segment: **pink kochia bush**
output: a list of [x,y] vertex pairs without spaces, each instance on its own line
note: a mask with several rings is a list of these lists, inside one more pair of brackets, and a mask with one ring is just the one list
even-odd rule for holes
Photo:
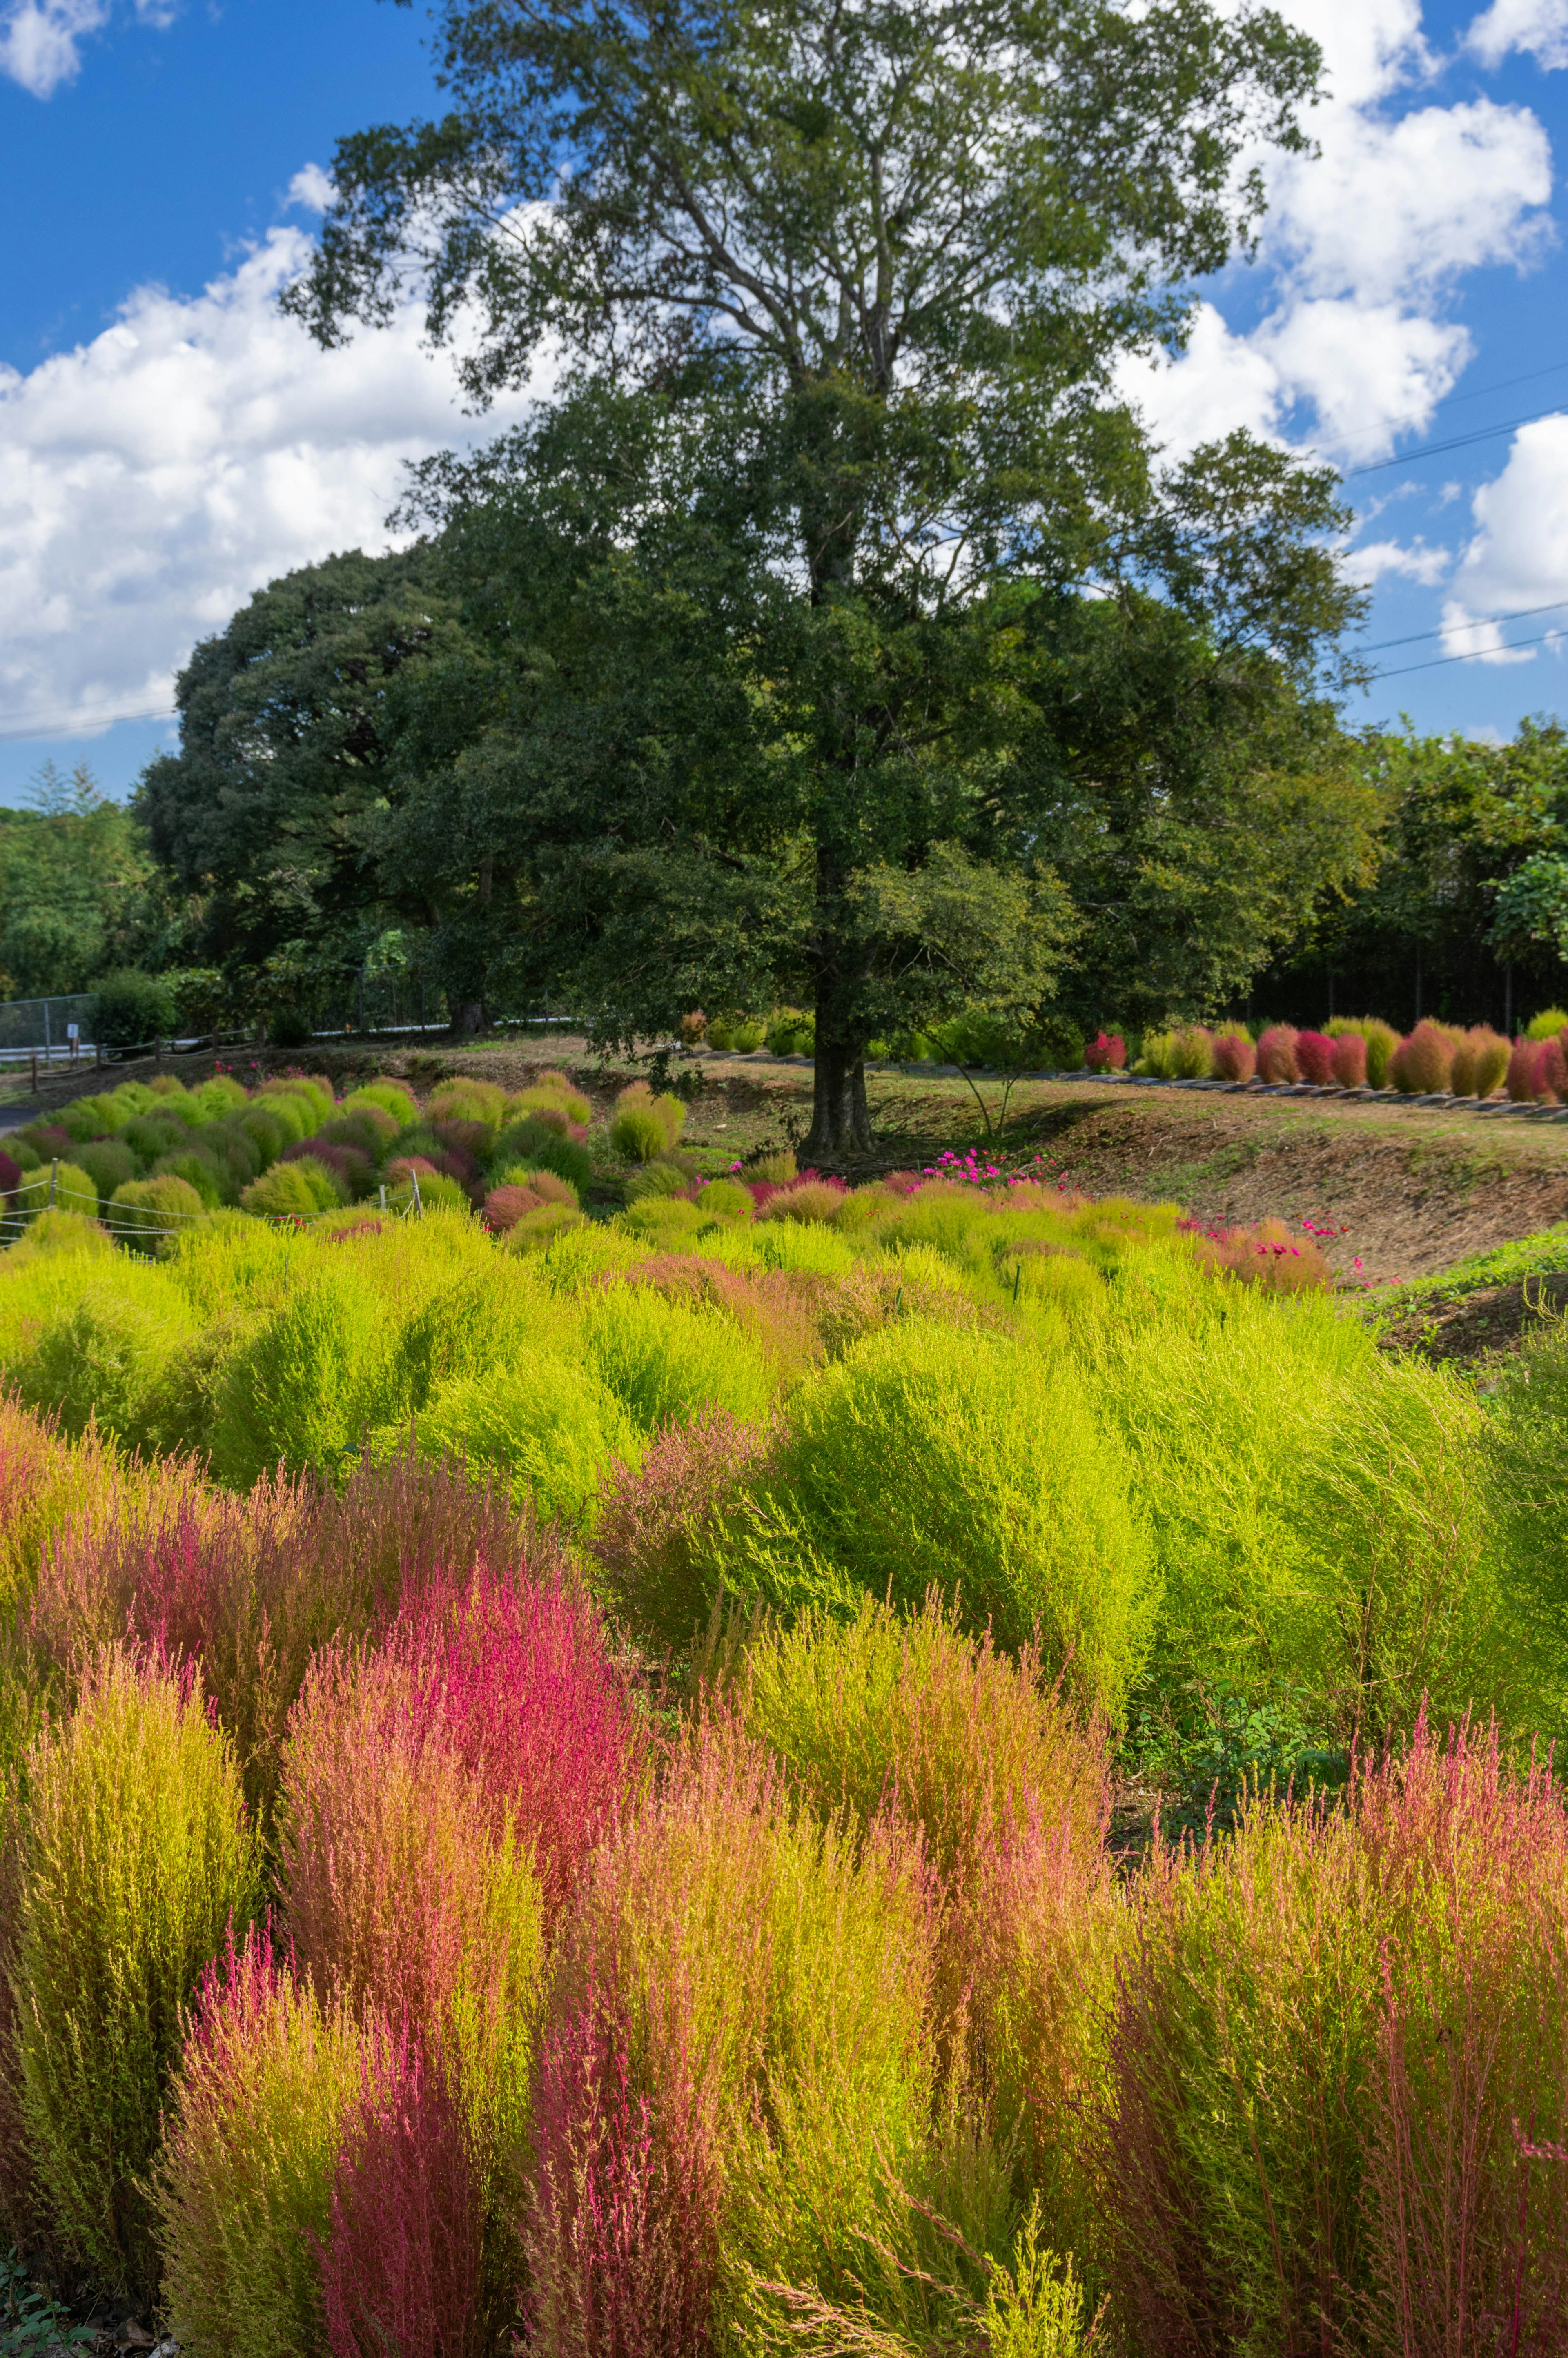
[[1281,1024],[1268,1027],[1258,1042],[1256,1070],[1260,1081],[1274,1084],[1297,1082],[1303,1077],[1296,1053],[1298,1034],[1292,1026]]
[[1127,1049],[1123,1036],[1119,1033],[1108,1034],[1102,1029],[1084,1048],[1084,1065],[1093,1072],[1125,1069]]
[[1302,1080],[1317,1086],[1327,1087],[1335,1085],[1334,1057],[1336,1043],[1323,1033],[1312,1031],[1303,1031],[1297,1034],[1295,1052]]
[[474,2170],[464,2116],[450,2076],[431,2061],[406,2023],[395,2033],[379,2025],[363,2048],[360,2097],[338,2155],[321,2272],[327,2337],[334,2358],[479,2358],[496,2344],[484,2312],[481,2189]]
[[1419,1724],[1409,1754],[1359,1768],[1344,1808],[1250,1806],[1233,1842],[1152,1863],[1136,1896],[1138,1935],[1126,1952],[1112,2041],[1112,2100],[1103,2117],[1102,2180],[1114,2303],[1132,2347],[1163,2351],[1369,2349],[1411,2358],[1476,2350],[1549,2353],[1568,2346],[1568,2167],[1550,2157],[1568,2130],[1568,1826],[1561,1795],[1541,1768],[1505,1770],[1494,1741],[1460,1733],[1440,1746]]
[[[327,2246],[334,2350],[467,2351],[474,2332],[491,2348],[514,2297],[531,2072],[547,1938],[588,1854],[614,1823],[636,1770],[638,1747],[627,1696],[606,1654],[592,1606],[560,1585],[512,1584],[480,1566],[467,1579],[437,1578],[409,1598],[379,1648],[363,1656],[329,1648],[311,1667],[290,1727],[280,1801],[280,1865],[287,1923],[302,1972],[349,2004],[373,2045]],[[423,2342],[396,2340],[432,2286],[447,2305]]]
[[1343,1087],[1359,1087],[1365,1086],[1368,1078],[1368,1044],[1366,1037],[1358,1033],[1345,1033],[1333,1039],[1331,1066],[1334,1080]]
[[1214,1070],[1217,1076],[1234,1083],[1244,1083],[1252,1079],[1257,1070],[1257,1051],[1250,1038],[1243,1033],[1230,1032],[1216,1035],[1213,1051]]

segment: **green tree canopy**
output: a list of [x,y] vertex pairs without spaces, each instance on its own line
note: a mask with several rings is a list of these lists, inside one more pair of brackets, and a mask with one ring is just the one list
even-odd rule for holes
[[81,992],[106,968],[161,953],[178,923],[145,839],[127,810],[101,795],[86,764],[79,765],[68,780],[49,762],[35,780],[29,808],[0,810],[0,997],[38,997]]
[[134,805],[157,858],[199,906],[194,953],[222,962],[243,986],[269,974],[279,994],[358,962],[379,926],[375,912],[380,888],[366,858],[363,831],[385,798],[392,688],[402,671],[440,649],[451,627],[437,556],[424,548],[376,558],[348,553],[291,573],[255,594],[222,633],[198,645],[177,684],[181,750],[155,759],[144,774]]
[[861,1051],[892,1000],[967,968],[981,998],[1047,988],[1067,931],[1054,844],[999,820],[1037,719],[1038,642],[1022,613],[1029,595],[1130,594],[1152,584],[1213,644],[1306,677],[1354,605],[1323,537],[1338,521],[1331,482],[1238,438],[1165,475],[1112,384],[1120,355],[1181,339],[1190,279],[1246,245],[1262,202],[1242,151],[1303,145],[1295,114],[1315,88],[1317,51],[1272,12],[1174,0],[1130,13],[1097,0],[864,6],[678,4],[662,12],[450,0],[439,15],[438,63],[453,105],[441,123],[362,133],[339,146],[332,207],[314,265],[286,299],[325,341],[385,317],[416,279],[438,338],[477,312],[482,331],[462,365],[477,397],[524,376],[550,341],[576,371],[545,421],[479,468],[427,471],[425,509],[462,548],[470,607],[490,606],[481,708],[469,657],[421,685],[398,818],[383,823],[384,871],[406,892],[430,861],[451,880],[445,935],[477,972],[504,910],[519,910],[519,957],[577,936],[579,973],[607,1033],[676,1013],[681,980],[712,1001],[747,966],[800,974],[817,1011],[815,1152],[868,1143]]

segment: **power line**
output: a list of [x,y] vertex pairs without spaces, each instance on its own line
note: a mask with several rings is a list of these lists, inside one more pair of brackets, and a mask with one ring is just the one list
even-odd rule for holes
[[1563,631],[1555,629],[1521,642],[1515,642],[1506,648],[1484,650],[1431,659],[1420,664],[1381,671],[1372,675],[1375,679],[1387,679],[1457,662],[1475,662],[1488,654],[1508,653],[1560,640],[1565,635]]
[[[1461,624],[1445,623],[1429,630],[1367,645],[1354,652],[1363,654],[1420,643],[1453,629],[1476,629],[1506,623],[1518,619],[1524,619],[1568,606],[1568,599],[1546,602],[1535,607],[1487,617],[1473,617]],[[1479,649],[1477,653],[1493,652]]]
[[46,712],[41,714],[0,714],[0,742],[21,741],[50,735],[80,735],[128,722],[175,718],[175,713],[167,708],[83,720],[73,715]]
[[1432,457],[1468,448],[1488,439],[1512,433],[1523,426],[1562,414],[1562,404],[1419,449],[1342,471],[1342,479],[1346,481],[1371,472],[1416,462]]
[[1362,438],[1370,434],[1406,425],[1422,425],[1433,415],[1462,403],[1477,399],[1550,374],[1568,370],[1568,359],[1488,385],[1447,395],[1422,410],[1385,418],[1359,428],[1349,428],[1346,438]]

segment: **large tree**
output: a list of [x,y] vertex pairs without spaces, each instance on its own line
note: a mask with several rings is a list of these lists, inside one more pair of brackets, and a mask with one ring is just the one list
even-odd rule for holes
[[[366,827],[385,800],[394,686],[407,667],[448,647],[453,629],[436,553],[423,548],[376,558],[351,552],[289,573],[256,593],[220,633],[198,644],[176,685],[182,734],[179,752],[156,757],[144,773],[134,804],[158,859],[200,910],[192,949],[227,968],[237,997],[276,995],[313,989],[356,968],[383,921],[382,887],[365,847]],[[427,894],[407,914],[427,924],[436,914]]]
[[[1180,340],[1191,281],[1247,244],[1263,203],[1260,176],[1238,167],[1261,142],[1301,147],[1297,111],[1315,87],[1317,51],[1271,11],[1173,0],[1132,10],[1100,0],[916,0],[913,5],[676,4],[664,9],[447,0],[436,45],[451,109],[439,122],[363,132],[339,146],[335,199],[313,265],[286,299],[325,341],[388,315],[416,282],[438,339],[479,320],[461,363],[476,398],[524,378],[548,348],[579,372],[567,410],[610,435],[600,474],[625,471],[628,505],[612,541],[634,546],[651,509],[726,538],[699,611],[728,576],[719,696],[765,703],[769,726],[744,730],[743,773],[786,807],[791,860],[782,870],[756,804],[726,799],[727,846],[691,824],[704,792],[662,804],[642,855],[687,862],[696,910],[730,858],[773,864],[817,1011],[816,1152],[869,1143],[861,1057],[913,923],[974,942],[1005,881],[976,866],[1017,763],[1029,653],[1017,597],[1160,582],[1201,628],[1219,627],[1246,590],[1271,657],[1306,669],[1352,607],[1321,537],[1336,520],[1331,484],[1237,441],[1162,481],[1138,422],[1112,390],[1120,356]],[[1022,949],[1044,959],[1055,905],[1044,874],[1033,936],[1019,906]],[[510,758],[498,754],[472,806],[494,810]],[[612,828],[603,840],[605,869],[640,849]],[[628,397],[594,406],[583,376]],[[657,762],[692,766],[663,738]],[[655,604],[667,579],[642,568]],[[485,760],[462,748],[471,783]]]

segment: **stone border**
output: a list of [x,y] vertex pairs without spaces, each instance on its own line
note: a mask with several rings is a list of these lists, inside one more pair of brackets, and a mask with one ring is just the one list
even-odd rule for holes
[[[955,1065],[881,1060],[867,1065],[867,1071],[920,1080],[945,1077],[1064,1084],[1075,1083],[1244,1095],[1252,1098],[1294,1098],[1467,1113],[1477,1118],[1568,1122],[1568,1109],[1496,1098],[1482,1100],[1448,1094],[1410,1095],[1392,1089],[1295,1084],[1237,1083],[1220,1079],[1173,1079],[1119,1072],[1026,1070],[1011,1076],[993,1068],[964,1068]],[[765,1048],[745,1052],[704,1047],[688,1053],[706,1060],[810,1068],[815,1060],[806,1055],[772,1055]]]

